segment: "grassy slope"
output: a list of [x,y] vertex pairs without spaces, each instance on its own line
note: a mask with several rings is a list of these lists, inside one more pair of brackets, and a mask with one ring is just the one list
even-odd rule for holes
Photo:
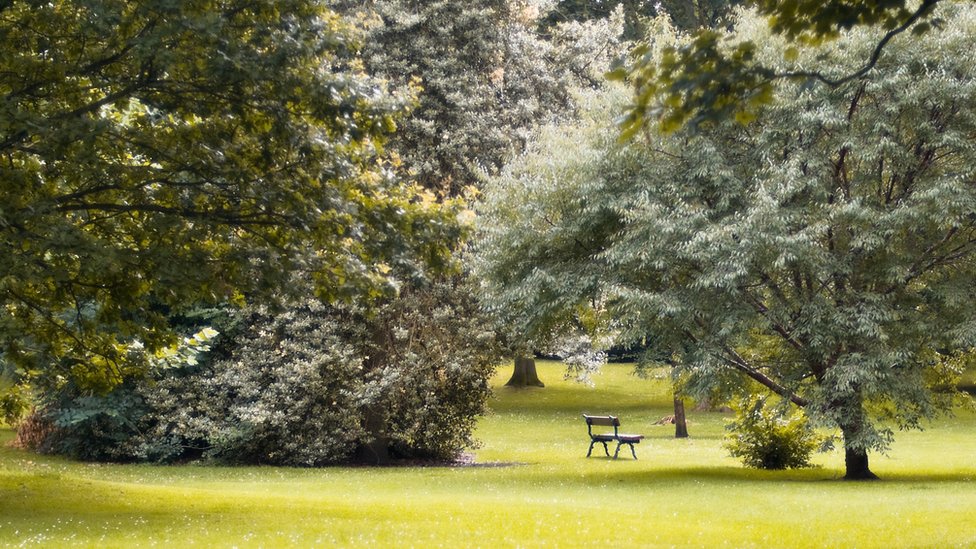
[[[610,366],[591,389],[562,381],[558,364],[542,364],[540,372],[548,388],[516,391],[499,386],[491,415],[481,422],[478,433],[484,445],[476,453],[480,466],[457,468],[348,468],[308,469],[88,465],[32,455],[8,448],[0,448],[0,547],[34,542],[51,545],[128,546],[139,544],[245,546],[378,543],[400,546],[675,546],[917,547],[976,546],[976,533],[970,524],[976,513],[976,417],[968,412],[920,433],[899,433],[890,457],[874,456],[872,466],[885,480],[879,483],[847,483],[836,480],[842,473],[840,452],[818,457],[819,468],[785,472],[760,472],[743,469],[721,449],[722,415],[690,412],[691,440],[673,440],[671,428],[651,424],[671,411],[665,382],[633,378],[626,366]],[[580,412],[620,414],[626,430],[649,436],[638,448],[639,461],[584,457],[588,443]],[[500,386],[509,372],[502,370],[494,381]]]

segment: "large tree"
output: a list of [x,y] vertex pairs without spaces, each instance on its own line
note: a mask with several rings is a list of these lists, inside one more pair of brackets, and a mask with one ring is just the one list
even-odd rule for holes
[[[847,479],[875,478],[868,465],[868,451],[885,449],[892,439],[892,427],[909,428],[950,408],[954,389],[939,354],[976,344],[976,256],[976,105],[976,72],[970,50],[976,31],[976,6],[954,5],[944,30],[919,43],[892,41],[875,70],[836,88],[777,81],[779,101],[760,110],[750,124],[721,119],[693,130],[661,134],[649,128],[640,140],[621,146],[610,129],[562,138],[556,157],[574,160],[545,163],[540,153],[510,172],[487,191],[482,249],[487,280],[498,302],[531,312],[531,328],[546,329],[563,316],[589,308],[607,316],[621,340],[644,340],[663,359],[671,359],[678,378],[692,394],[707,395],[747,378],[803,408],[819,425],[838,427],[844,438]],[[798,52],[797,65],[826,74],[848,74],[877,44],[871,32],[860,30],[844,34],[825,52]],[[755,54],[764,65],[783,67],[784,39],[771,33],[764,19],[749,13],[737,22],[735,38],[763,45]],[[663,30],[657,48],[674,47],[675,34]]]
[[[555,119],[572,117],[575,110],[575,89],[601,86],[611,61],[623,53],[621,13],[596,21],[551,26],[546,37],[538,33],[538,18],[544,16],[535,0],[420,1],[416,0],[331,0],[330,4],[361,26],[367,38],[363,54],[365,67],[371,74],[389,80],[395,87],[413,87],[417,99],[408,117],[402,121],[389,147],[399,155],[398,172],[443,196],[457,196],[479,187],[487,174],[496,173],[511,157],[519,153],[535,127]],[[532,357],[532,344],[513,332],[506,339],[516,357],[512,385],[541,387]]]
[[233,301],[287,289],[292,271],[308,271],[323,298],[380,294],[389,288],[389,272],[410,273],[444,260],[457,233],[451,212],[385,176],[378,152],[402,103],[353,69],[355,44],[340,19],[313,0],[245,1],[34,1],[0,2],[0,290],[0,346],[7,360],[29,367],[56,367],[59,374],[87,377],[104,387],[117,381],[142,344],[149,350],[173,342],[166,315],[190,304]]

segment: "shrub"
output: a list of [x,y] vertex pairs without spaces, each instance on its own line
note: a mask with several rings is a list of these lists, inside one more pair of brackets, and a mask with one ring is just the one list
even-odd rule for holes
[[152,411],[143,421],[143,428],[123,445],[123,451],[134,458],[157,461],[203,456],[236,463],[260,463],[309,466],[337,462],[347,457],[361,431],[355,411],[362,366],[353,346],[344,341],[340,323],[320,304],[308,303],[273,315],[264,310],[249,310],[228,357],[218,358],[203,368],[170,372],[139,388],[140,395]]
[[146,415],[148,409],[134,388],[135,382],[127,381],[104,396],[81,396],[70,398],[77,393],[72,389],[65,390],[62,394],[64,398],[60,405],[48,405],[42,415],[52,422],[51,434],[42,443],[41,450],[66,455],[85,460],[106,460],[123,459],[128,457],[118,451],[118,447],[138,432],[137,421]]
[[490,390],[488,381],[500,359],[500,352],[489,324],[483,317],[471,291],[460,282],[456,281],[403,292],[400,298],[383,309],[372,324],[373,337],[365,352],[373,358],[367,389],[373,409],[380,411],[395,456],[420,458],[449,459],[456,457],[463,449],[474,445],[472,434],[477,418],[485,413]]
[[737,417],[726,426],[729,433],[725,447],[729,451],[731,456],[741,458],[746,466],[762,469],[774,469],[800,468],[809,466],[811,456],[825,441],[811,429],[805,416],[798,412],[788,413],[782,408],[767,406],[764,398],[749,397],[734,403],[733,408]]
[[34,409],[17,423],[17,428],[16,437],[13,443],[15,447],[27,449],[40,449],[47,441],[51,440],[54,428],[53,422],[43,414]]
[[169,348],[164,349],[150,356],[139,344],[130,345],[126,352],[143,354],[150,369],[138,376],[132,372],[105,394],[95,393],[71,377],[57,385],[52,385],[51,380],[39,386],[49,388],[41,393],[40,405],[18,429],[18,442],[23,446],[44,452],[62,454],[85,460],[130,460],[134,458],[125,448],[129,442],[146,431],[146,425],[156,412],[145,398],[144,391],[158,378],[169,376],[183,368],[196,366],[200,357],[210,349],[210,342],[217,333],[209,329],[204,329]]
[[84,458],[168,462],[202,457],[237,463],[313,466],[350,461],[357,450],[368,447],[396,457],[451,459],[474,443],[471,436],[477,417],[484,413],[489,390],[488,380],[499,357],[493,335],[479,315],[477,304],[457,282],[444,282],[432,286],[404,289],[398,298],[368,312],[355,306],[326,306],[312,299],[280,312],[252,307],[231,322],[236,327],[218,343],[207,360],[198,361],[197,353],[175,351],[147,376],[130,379],[104,396],[82,395],[70,386],[64,386],[46,409],[54,427],[35,448]]

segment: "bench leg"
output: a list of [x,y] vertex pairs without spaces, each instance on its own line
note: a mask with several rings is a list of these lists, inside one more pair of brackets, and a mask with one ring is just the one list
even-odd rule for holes
[[632,452],[633,457],[636,461],[638,459],[637,458],[633,443],[618,442],[613,458],[616,460],[619,454],[620,446],[623,444],[628,444]]
[[602,441],[592,440],[586,457],[590,457],[593,449],[594,445],[598,442],[602,443],[606,454],[608,456],[610,455],[609,452],[607,445],[605,441]]

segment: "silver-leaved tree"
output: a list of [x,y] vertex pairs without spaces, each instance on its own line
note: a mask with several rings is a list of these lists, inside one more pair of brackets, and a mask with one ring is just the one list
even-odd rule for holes
[[[807,81],[778,81],[777,100],[750,122],[726,120],[667,135],[648,128],[634,142],[619,144],[606,114],[568,136],[553,130],[488,189],[482,210],[481,269],[494,302],[530,313],[529,328],[548,330],[567,317],[598,313],[622,341],[642,340],[675,367],[677,378],[691,394],[709,395],[745,380],[762,385],[802,408],[818,425],[836,427],[843,434],[847,479],[877,478],[869,468],[868,451],[883,451],[892,441],[892,428],[911,428],[951,408],[954,389],[938,353],[971,348],[976,338],[976,256],[976,68],[970,52],[976,32],[976,6],[955,5],[943,31],[920,40],[894,39],[874,72],[834,88]],[[877,42],[868,30],[853,31],[820,50],[801,51],[793,61],[784,60],[785,40],[770,33],[766,20],[748,13],[740,17],[733,38],[764,45],[755,52],[761,62],[787,70],[810,69],[826,74],[849,74]],[[656,49],[683,41],[659,20]]]

